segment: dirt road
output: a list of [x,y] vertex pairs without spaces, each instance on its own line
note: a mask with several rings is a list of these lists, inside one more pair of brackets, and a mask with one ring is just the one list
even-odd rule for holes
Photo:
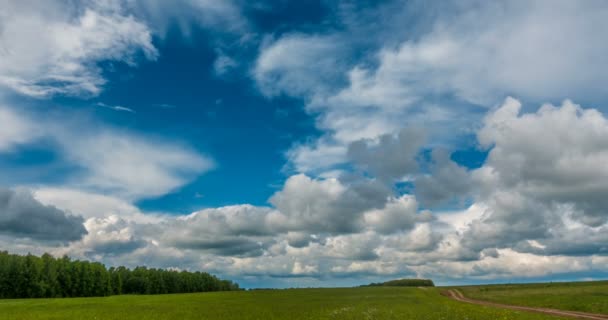
[[586,313],[582,312],[571,311],[552,309],[520,306],[508,305],[490,302],[471,299],[464,296],[460,291],[456,290],[449,290],[444,293],[449,297],[458,301],[475,304],[509,309],[527,311],[540,313],[558,316],[576,318],[581,319],[585,319],[608,320],[608,315]]

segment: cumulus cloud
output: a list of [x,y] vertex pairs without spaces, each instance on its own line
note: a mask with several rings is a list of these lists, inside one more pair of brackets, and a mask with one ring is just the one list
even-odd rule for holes
[[324,141],[322,138],[310,144],[299,144],[292,147],[286,153],[286,157],[289,161],[288,168],[293,167],[297,172],[308,173],[316,173],[326,171],[332,168],[337,164],[346,162],[347,156],[346,157],[347,146],[336,143],[332,141]]
[[205,251],[222,256],[254,256],[261,255],[271,242],[270,235],[274,235],[271,222],[273,211],[269,208],[242,205],[202,210],[185,217],[167,221],[163,226],[162,231],[161,241],[178,248]]
[[607,193],[605,165],[608,153],[605,138],[608,134],[608,123],[603,114],[594,109],[585,109],[566,100],[561,106],[543,105],[537,112],[521,113],[521,102],[508,97],[505,103],[487,116],[477,136],[481,145],[492,148],[484,166],[473,172],[473,179],[479,184],[480,192],[476,200],[485,205],[485,212],[481,218],[473,222],[463,235],[463,244],[474,249],[495,248],[511,248],[516,251],[549,254],[599,254],[605,251],[605,247],[597,244],[602,238],[601,232],[608,221],[606,201],[599,195]]
[[354,164],[359,166],[370,174],[384,180],[393,180],[401,179],[407,175],[417,172],[418,169],[417,156],[425,140],[425,134],[419,130],[408,129],[404,129],[397,135],[384,135],[379,137],[377,141],[363,140],[356,141],[350,144],[348,148],[348,157]]
[[354,232],[362,229],[362,216],[366,210],[383,207],[387,196],[391,193],[383,185],[373,181],[360,181],[347,186],[335,178],[316,180],[304,175],[300,174],[291,177],[286,181],[283,189],[272,196],[270,202],[279,212],[275,219],[277,224],[288,230],[305,230],[311,232],[344,233]]
[[112,215],[106,218],[88,218],[84,225],[89,233],[83,239],[81,243],[73,244],[69,252],[78,253],[90,257],[100,256],[107,257],[118,256],[130,253],[140,248],[144,247],[147,243],[135,229],[136,225],[116,215]]
[[0,233],[8,234],[21,238],[30,238],[35,240],[67,242],[81,239],[87,232],[83,224],[83,219],[78,216],[74,216],[52,206],[46,206],[37,201],[29,191],[20,189],[14,190],[1,188],[0,191]]
[[155,214],[149,212],[144,214],[133,204],[123,199],[106,195],[84,191],[80,189],[59,188],[47,187],[39,187],[32,190],[36,199],[45,204],[54,206],[72,212],[77,212],[85,219],[95,218],[102,219],[108,219],[113,216],[118,216],[129,221],[135,221],[141,223],[156,223],[159,221]]
[[430,212],[426,211],[419,213],[416,199],[412,196],[405,195],[399,198],[390,198],[382,209],[378,209],[369,211],[364,214],[365,223],[367,227],[379,233],[386,234],[394,233],[398,231],[409,230],[415,227],[417,223],[431,221],[433,218]]
[[474,184],[468,171],[465,167],[459,165],[450,159],[450,154],[445,150],[437,149],[432,152],[432,162],[430,165],[430,173],[416,178],[414,183],[416,196],[422,204],[429,207],[433,207],[455,201],[457,204],[462,202],[464,197],[469,196]]
[[581,221],[592,226],[598,226],[607,222],[608,203],[603,195],[608,189],[605,179],[608,175],[605,164],[608,159],[608,145],[605,138],[608,134],[608,122],[601,112],[595,109],[584,109],[568,100],[558,107],[548,104],[543,105],[536,113],[520,114],[521,105],[518,100],[508,99],[503,105],[486,118],[484,128],[479,131],[478,137],[481,144],[485,146],[493,146],[484,167],[476,173],[477,178],[488,184],[496,184],[503,189],[509,189],[546,203],[568,203],[573,204]]
[[425,274],[448,274],[453,279],[482,279],[486,280],[497,279],[509,279],[525,277],[529,278],[538,277],[542,277],[551,274],[561,274],[569,272],[580,272],[588,270],[606,270],[601,264],[606,262],[606,257],[598,256],[581,257],[561,256],[554,256],[550,257],[541,255],[536,255],[528,253],[521,253],[508,249],[498,250],[498,256],[487,256],[480,260],[464,262],[446,261],[413,267],[417,272]]
[[[333,165],[344,163],[345,157],[337,151],[358,139],[375,139],[384,134],[395,134],[413,120],[428,128],[431,135],[453,141],[473,133],[481,113],[470,105],[489,106],[509,94],[536,101],[570,98],[600,102],[606,97],[598,84],[606,82],[606,72],[600,66],[606,65],[607,48],[599,27],[608,22],[608,5],[595,1],[584,2],[557,1],[550,6],[541,1],[488,3],[480,1],[448,2],[431,6],[395,1],[382,6],[366,15],[350,10],[341,11],[337,18],[344,24],[346,31],[336,31],[322,35],[290,34],[262,47],[254,73],[256,82],[264,94],[271,96],[280,93],[305,99],[307,110],[317,118],[317,127],[323,131],[322,141],[304,147],[296,146],[289,154],[295,168],[305,173],[328,168],[327,161],[331,160]],[[301,160],[313,156],[326,160],[315,168]],[[352,21],[366,21],[371,18],[378,28],[362,26]],[[356,55],[362,43],[366,43],[364,55]],[[369,38],[386,40],[377,43]],[[409,35],[401,30],[414,30]]]
[[449,15],[440,14],[431,22],[432,26],[429,32],[414,39],[404,41],[398,48],[383,48],[378,55],[379,65],[375,68],[356,67],[350,71],[350,86],[332,98],[341,104],[374,105],[384,108],[404,108],[433,94],[451,93],[473,103],[486,103],[506,93],[512,93],[526,98],[547,99],[556,97],[587,98],[592,95],[598,98],[601,91],[597,84],[606,81],[604,73],[593,66],[606,65],[606,55],[600,53],[608,51],[597,28],[606,23],[608,8],[603,2],[583,2],[557,1],[548,6],[542,1],[489,3],[477,1],[469,1],[453,7]]
[[117,61],[132,65],[137,63],[137,54],[141,52],[145,58],[154,60],[158,54],[152,43],[151,34],[147,26],[132,16],[124,12],[118,2],[87,1],[74,7],[67,2],[59,1],[48,1],[43,4],[29,1],[16,1],[4,0],[2,4],[3,10],[0,16],[0,44],[0,84],[26,95],[36,97],[46,97],[57,94],[77,96],[89,96],[99,94],[105,82],[97,63],[104,61]]

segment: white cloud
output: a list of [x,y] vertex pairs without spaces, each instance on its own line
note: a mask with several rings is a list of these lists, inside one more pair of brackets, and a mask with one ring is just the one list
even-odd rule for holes
[[493,146],[486,163],[476,174],[477,178],[489,185],[494,185],[502,189],[512,190],[528,197],[547,202],[573,203],[583,222],[592,225],[599,225],[608,221],[608,204],[603,196],[608,190],[608,169],[605,165],[608,160],[608,144],[605,138],[608,134],[608,120],[596,109],[584,109],[568,100],[558,107],[547,104],[542,106],[536,113],[520,114],[521,105],[517,100],[507,99],[505,104],[492,113],[486,118],[484,128],[479,131],[478,137],[481,144],[485,146]]
[[122,219],[129,221],[134,221],[140,223],[158,223],[160,220],[158,216],[148,212],[144,214],[135,206],[129,202],[122,199],[102,194],[87,192],[80,190],[64,188],[39,187],[32,190],[36,199],[45,204],[55,206],[73,214],[84,217],[86,219],[94,218],[107,219],[113,216],[118,216]]
[[122,62],[133,65],[137,62],[136,54],[141,51],[147,59],[155,59],[158,54],[152,43],[150,31],[146,25],[121,10],[121,6],[114,2],[88,1],[74,7],[60,1],[48,1],[43,4],[26,1],[16,1],[4,0],[2,3],[3,11],[0,15],[0,84],[26,95],[36,97],[46,97],[57,94],[80,96],[98,95],[105,82],[97,63],[109,60]]
[[241,12],[241,8],[232,0],[219,1],[209,0],[177,0],[169,2],[162,0],[129,0],[126,5],[136,14],[143,19],[147,21],[157,34],[162,37],[166,36],[171,27],[177,25],[182,33],[187,36],[191,35],[192,31],[193,25],[198,25],[211,29],[215,32],[224,33],[242,33],[246,31],[248,26],[248,22]]
[[136,113],[133,109],[126,107],[125,107],[118,105],[109,105],[100,102],[96,104],[101,107],[111,109],[111,110],[127,112],[132,113]]
[[64,183],[72,187],[80,187],[89,190],[100,191],[131,200],[146,197],[159,196],[182,186],[197,176],[213,168],[214,164],[212,160],[184,145],[155,137],[148,137],[128,131],[120,130],[103,124],[77,119],[73,121],[67,121],[60,115],[43,115],[25,109],[17,113],[14,108],[0,107],[0,113],[9,116],[0,120],[0,141],[6,146],[0,151],[9,152],[17,145],[28,145],[44,138],[45,142],[62,156],[62,161],[79,169],[66,176]]
[[380,184],[373,181],[358,181],[350,185],[345,185],[336,179],[315,180],[302,174],[291,176],[286,182],[283,189],[273,195],[269,201],[278,211],[280,215],[276,217],[276,223],[286,230],[296,231],[301,230],[316,233],[328,233],[337,234],[355,232],[362,229],[362,218],[365,211],[383,206],[390,192]]
[[379,66],[373,69],[357,67],[350,72],[350,86],[330,99],[342,105],[372,105],[387,109],[404,108],[435,94],[455,94],[467,101],[478,103],[493,103],[496,98],[509,93],[526,98],[540,99],[569,98],[583,99],[592,96],[602,98],[598,84],[606,81],[606,72],[596,66],[606,64],[608,48],[602,40],[601,26],[607,27],[608,6],[601,2],[587,2],[553,1],[550,6],[541,1],[489,3],[472,1],[461,5],[459,9],[450,12],[451,16],[441,15],[432,22],[434,26],[431,31],[413,40],[407,40],[397,48],[383,48],[378,55]]
[[310,173],[327,170],[337,164],[345,162],[347,158],[346,153],[347,148],[348,147],[331,142],[327,142],[320,139],[310,144],[300,144],[292,147],[286,154],[286,156],[289,162],[287,167],[295,169],[297,172]]
[[413,229],[417,223],[426,222],[433,220],[431,213],[427,211],[418,212],[418,204],[413,196],[405,195],[399,198],[390,198],[382,209],[378,209],[369,211],[364,214],[365,225],[369,228],[381,234],[389,234],[394,232]]
[[218,76],[222,76],[226,74],[236,67],[238,66],[238,62],[232,58],[225,54],[221,52],[218,52],[218,55],[215,60],[213,64],[213,68],[216,75]]
[[579,272],[591,270],[604,271],[606,270],[605,266],[601,264],[606,262],[606,257],[602,256],[575,257],[569,256],[546,256],[523,253],[516,252],[510,249],[498,250],[498,254],[496,257],[488,256],[479,261],[461,262],[447,262],[431,263],[424,265],[414,267],[417,271],[423,274],[449,274],[454,279],[505,279],[542,277],[553,274],[560,274],[572,272]]
[[484,166],[472,173],[479,190],[476,200],[484,212],[480,218],[471,222],[463,234],[462,243],[476,252],[485,248],[510,248],[514,251],[553,255],[581,255],[603,254],[608,248],[600,244],[605,242],[603,235],[608,221],[608,205],[604,196],[608,190],[608,186],[605,182],[608,175],[605,166],[608,160],[608,146],[605,141],[608,134],[608,120],[596,109],[584,109],[567,100],[560,106],[544,105],[536,112],[521,114],[521,102],[508,97],[505,103],[487,116],[477,136],[481,144],[492,149]]
[[[548,5],[543,1],[489,3],[476,1],[442,3],[429,7],[397,1],[363,17],[376,19],[383,31],[363,26],[353,27],[352,21],[362,21],[359,13],[343,12],[341,18],[349,30],[322,35],[287,35],[262,48],[254,73],[257,84],[265,95],[285,94],[305,99],[308,110],[317,117],[317,127],[326,133],[316,145],[333,145],[335,149],[296,146],[291,152],[290,161],[306,157],[314,150],[316,158],[333,159],[335,165],[344,159],[333,151],[359,139],[373,139],[385,134],[393,134],[414,123],[428,128],[431,136],[454,140],[473,133],[480,111],[471,109],[471,104],[486,106],[493,104],[510,94],[529,100],[542,101],[568,98],[600,102],[607,97],[600,85],[608,80],[604,66],[608,65],[608,47],[603,40],[602,26],[607,27],[608,7],[603,2],[591,1],[584,2],[556,1]],[[368,38],[387,40],[375,46],[365,47],[365,54],[356,55],[362,43],[376,43]],[[321,167],[301,166],[293,165],[302,172],[322,171],[328,167],[324,162]],[[401,30],[414,30],[410,35]],[[417,12],[421,18],[412,19]]]
[[464,210],[452,212],[443,212],[437,215],[438,220],[449,225],[458,232],[462,232],[468,229],[472,222],[481,218],[484,213],[488,209],[481,204],[475,203]]
[[298,96],[305,96],[317,94],[326,88],[326,82],[339,75],[339,65],[340,39],[323,36],[311,36],[299,34],[290,34],[262,47],[253,71],[253,75],[261,91],[268,96],[275,96],[283,94]]
[[21,117],[18,113],[11,109],[0,105],[0,119],[1,123],[0,128],[0,152],[5,152],[10,151],[17,146],[28,142],[41,136],[42,134],[41,130],[34,124]]
[[72,183],[121,195],[128,198],[136,198],[150,196],[160,196],[185,184],[198,174],[209,170],[214,166],[211,160],[186,147],[156,139],[150,139],[130,133],[111,130],[106,130],[88,135],[86,134],[79,139],[59,138],[66,157],[69,161],[86,169],[84,175],[74,177]]

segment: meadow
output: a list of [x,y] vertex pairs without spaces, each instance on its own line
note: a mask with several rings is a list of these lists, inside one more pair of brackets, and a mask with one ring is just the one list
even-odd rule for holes
[[503,319],[557,319],[544,315],[461,303],[440,295],[440,288],[370,287],[360,288],[311,289],[265,290],[162,295],[127,295],[91,298],[23,299],[13,299],[0,300],[0,318],[4,320],[17,319],[224,319],[288,319],[292,320],[307,319],[464,319],[472,320]]
[[595,313],[608,314],[608,281],[595,281],[593,282],[579,282],[520,284],[488,285],[460,287],[458,288],[465,296],[469,298],[506,304],[557,309]]

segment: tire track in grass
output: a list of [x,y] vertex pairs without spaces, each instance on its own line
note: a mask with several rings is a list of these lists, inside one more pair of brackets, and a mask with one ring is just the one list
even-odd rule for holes
[[460,291],[453,289],[441,292],[442,294],[457,301],[479,305],[503,308],[507,309],[534,312],[558,316],[568,317],[582,319],[608,320],[608,315],[602,314],[595,314],[582,312],[561,310],[555,309],[531,307],[511,305],[509,305],[491,302],[472,299],[465,297]]

